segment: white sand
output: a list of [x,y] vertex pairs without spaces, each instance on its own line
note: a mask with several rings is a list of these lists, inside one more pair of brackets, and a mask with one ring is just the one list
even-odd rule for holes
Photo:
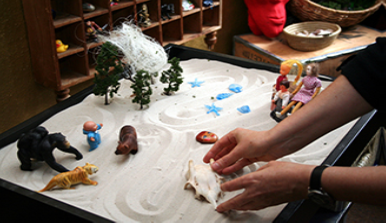
[[[279,213],[284,208],[285,204],[251,212],[233,212],[227,215],[215,212],[211,204],[194,199],[193,190],[184,190],[185,174],[188,169],[188,160],[193,159],[195,164],[202,163],[202,158],[211,146],[198,143],[194,137],[202,130],[212,131],[220,137],[237,127],[241,127],[256,130],[267,130],[278,124],[269,115],[271,89],[278,74],[256,69],[246,69],[216,61],[196,59],[181,62],[184,72],[184,81],[179,92],[172,96],[161,95],[164,87],[162,83],[156,83],[153,87],[152,101],[148,109],[139,110],[139,105],[132,103],[130,81],[124,80],[118,95],[114,97],[110,105],[104,106],[104,98],[91,94],[83,102],[57,114],[42,124],[50,133],[59,132],[65,135],[72,145],[82,153],[84,158],[78,162],[73,155],[56,150],[54,154],[59,163],[71,170],[88,162],[99,166],[99,172],[90,178],[100,183],[96,186],[86,185],[77,185],[75,190],[51,190],[42,194],[118,222],[271,222]],[[17,148],[15,143],[0,150],[0,178],[34,191],[42,189],[57,173],[44,163],[36,164],[33,172],[20,171],[19,167],[20,163],[16,156]],[[333,149],[352,126],[353,122],[322,137],[300,151],[281,160],[307,164],[320,164]],[[137,130],[139,149],[137,155],[119,156],[114,155],[120,128],[124,125],[133,125]],[[82,132],[83,122],[91,120],[104,125],[100,131],[102,143],[95,151],[89,152],[86,137]],[[229,98],[219,101],[214,98],[221,93],[229,93],[228,86],[234,82],[243,86],[243,92],[235,94]],[[257,163],[225,178],[232,179],[255,170],[265,163]],[[223,107],[219,117],[212,113],[208,114],[205,105],[210,105],[214,102],[217,107]],[[236,109],[247,104],[252,112],[243,115]],[[190,84],[195,78],[205,82],[199,87],[192,88]],[[238,192],[227,192],[219,203],[234,196]],[[327,86],[329,82],[323,82],[323,88]],[[293,76],[288,77],[293,80]]]

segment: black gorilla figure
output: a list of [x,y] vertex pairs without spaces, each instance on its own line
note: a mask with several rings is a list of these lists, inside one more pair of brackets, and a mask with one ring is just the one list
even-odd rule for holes
[[174,5],[172,4],[162,4],[161,7],[161,16],[162,20],[170,19],[173,18],[169,15],[175,13],[174,9]]
[[62,151],[76,155],[76,159],[79,160],[83,158],[82,154],[76,149],[70,145],[70,144],[61,133],[48,134],[48,132],[43,126],[39,126],[34,129],[30,130],[28,133],[22,134],[17,143],[18,150],[17,154],[19,159],[21,163],[20,169],[27,171],[32,171],[31,166],[31,158],[40,161],[44,161],[53,169],[59,172],[66,172],[70,170],[57,163],[53,155],[53,150],[57,148]]

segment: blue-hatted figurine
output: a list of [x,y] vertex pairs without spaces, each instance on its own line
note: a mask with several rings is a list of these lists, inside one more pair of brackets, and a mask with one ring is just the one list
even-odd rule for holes
[[103,124],[96,124],[96,123],[92,121],[88,121],[84,123],[83,128],[83,134],[87,135],[87,140],[90,147],[89,151],[93,151],[94,150],[98,147],[101,142],[101,138],[100,135],[97,130],[99,130],[102,128]]

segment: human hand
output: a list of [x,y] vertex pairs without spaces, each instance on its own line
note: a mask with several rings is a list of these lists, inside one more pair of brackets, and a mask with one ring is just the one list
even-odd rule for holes
[[288,162],[271,161],[266,165],[256,171],[230,181],[223,183],[221,186],[222,191],[234,191],[242,189],[246,189],[242,193],[217,206],[216,210],[219,212],[224,212],[232,209],[237,210],[259,210],[271,206],[307,198],[307,195],[310,175],[315,166],[311,165],[305,165]]
[[258,161],[270,161],[279,158],[280,156],[274,154],[275,150],[270,150],[273,146],[270,136],[267,131],[263,131],[259,132],[240,128],[237,128],[224,136],[218,141],[214,145],[204,157],[203,161],[208,164],[212,157],[215,161],[211,166],[213,170],[220,174],[229,174],[237,171],[248,165]]

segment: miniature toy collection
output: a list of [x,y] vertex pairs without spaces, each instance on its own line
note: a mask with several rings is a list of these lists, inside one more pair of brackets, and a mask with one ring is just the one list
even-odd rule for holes
[[135,128],[129,125],[128,125],[121,127],[119,138],[118,145],[115,152],[116,155],[126,155],[130,153],[131,154],[136,154],[138,151],[137,134]]
[[[294,104],[295,106],[293,110],[292,108],[292,114],[296,112],[301,106],[307,103],[315,97],[320,91],[322,85],[320,80],[317,77],[319,73],[319,65],[316,63],[312,63],[308,65],[307,64],[306,71],[307,74],[292,93],[294,95],[291,102],[281,111],[281,115],[285,114]],[[300,88],[303,86],[304,84],[304,88]]]
[[[202,164],[202,156],[220,139],[221,135],[236,127],[264,130],[276,125],[276,121],[271,120],[266,110],[270,105],[271,86],[275,83],[278,73],[242,67],[220,61],[194,58],[187,60],[181,60],[179,65],[183,70],[180,75],[184,80],[177,92],[171,96],[164,94],[167,85],[158,80],[151,85],[153,92],[149,106],[144,110],[140,110],[138,105],[132,103],[134,90],[130,87],[133,83],[131,79],[120,79],[119,94],[114,96],[114,101],[107,106],[103,104],[103,96],[90,94],[79,103],[56,114],[40,124],[50,130],[60,130],[66,137],[83,155],[82,160],[77,161],[73,155],[58,150],[54,151],[57,162],[71,171],[87,162],[99,166],[98,175],[91,176],[87,174],[89,179],[99,182],[97,187],[77,185],[75,190],[55,190],[55,188],[65,188],[74,187],[82,172],[55,177],[57,173],[46,163],[38,163],[32,166],[33,172],[25,172],[16,167],[20,165],[16,153],[16,142],[0,150],[0,178],[27,188],[33,191],[41,189],[46,196],[117,222],[227,222],[235,220],[226,215],[217,213],[213,208],[234,195],[230,192],[220,199],[221,192],[215,183],[225,180],[220,175],[216,176],[208,164]],[[336,138],[340,138],[345,133],[324,137],[319,141],[328,143],[305,147],[303,153],[293,155],[287,159],[307,163],[317,163],[324,159],[325,152],[330,151]],[[243,222],[254,222],[258,216],[267,221],[273,220],[282,207],[278,206],[262,211],[253,211],[247,216],[240,213],[232,217]],[[87,130],[95,130],[98,123],[103,123],[98,131],[102,140],[97,149],[90,152],[88,143],[81,131],[86,121],[92,121],[93,126]],[[231,180],[242,174],[253,172],[259,168],[259,164],[252,164],[237,173],[224,177]],[[193,88],[186,80],[192,80],[205,81],[199,88]],[[170,68],[171,64],[165,63],[159,72],[159,76]],[[206,200],[211,203],[194,200],[195,196]],[[123,67],[130,63],[121,57]],[[30,140],[29,147],[39,144]],[[200,181],[197,187],[194,181],[195,176]],[[230,95],[217,100],[217,95]],[[209,106],[213,111],[207,114],[208,109],[204,105]],[[29,139],[44,138],[44,134]],[[294,76],[290,74],[287,79],[292,80]],[[117,49],[117,55],[124,55]],[[132,80],[138,74],[131,74]],[[328,82],[322,81],[324,88]],[[315,160],[315,152],[319,156]],[[49,132],[42,130],[45,135]],[[97,47],[102,50],[103,45]],[[230,89],[231,84],[235,92]],[[187,172],[189,178],[184,177]],[[114,59],[116,64],[120,62]]]
[[18,158],[21,163],[20,169],[26,171],[32,171],[32,160],[45,161],[50,167],[58,172],[67,172],[68,170],[63,166],[57,163],[53,155],[53,150],[57,148],[62,151],[67,153],[71,153],[75,155],[77,161],[83,158],[82,154],[78,150],[71,146],[69,142],[66,140],[65,136],[60,133],[56,133],[50,134],[43,126],[39,126],[20,136],[20,137],[17,143],[18,150],[17,153]]
[[86,165],[82,167],[80,166],[76,167],[74,170],[61,173],[53,177],[50,182],[46,185],[46,187],[38,191],[38,192],[42,192],[50,190],[57,186],[58,187],[65,189],[72,189],[71,186],[75,184],[82,183],[88,185],[96,185],[99,183],[96,181],[91,180],[88,176],[96,173],[99,169],[98,167],[92,164],[86,163]]
[[67,51],[67,50],[69,46],[69,45],[62,44],[64,43],[62,41],[58,39],[57,41],[56,39],[56,48],[58,53],[61,53]]
[[[189,169],[186,175],[187,182],[184,187],[184,189],[194,188],[195,192],[195,198],[199,200],[203,197],[210,203],[214,206],[215,210],[217,206],[217,202],[218,198],[223,196],[223,192],[222,192],[220,187],[221,183],[226,180],[211,169],[210,165],[204,165],[200,164],[194,165],[194,163],[191,159],[189,162]],[[215,159],[211,159],[211,163],[213,163]]]
[[100,130],[103,126],[103,124],[98,124],[92,121],[88,121],[84,123],[83,128],[83,134],[87,135],[87,141],[90,147],[89,151],[93,151],[94,150],[98,147],[101,142],[101,138],[99,133],[98,130]]
[[[193,65],[188,69],[197,77],[193,82],[183,83],[183,74],[189,62],[183,62],[186,67],[181,66],[179,58],[169,59],[163,47],[141,34],[140,29],[129,24],[123,24],[121,29],[112,31],[110,37],[100,37],[103,42],[97,60],[95,79],[94,95],[87,98],[81,105],[86,106],[87,110],[76,111],[83,116],[87,116],[90,120],[83,123],[83,133],[87,138],[90,152],[101,146],[101,149],[87,155],[86,160],[103,162],[103,170],[107,170],[107,184],[102,187],[107,199],[99,196],[103,193],[94,193],[98,199],[92,207],[104,208],[106,215],[117,208],[125,218],[123,211],[135,215],[134,221],[153,222],[165,219],[152,219],[152,214],[162,206],[173,208],[171,214],[175,213],[175,205],[169,206],[170,201],[176,201],[185,206],[186,201],[176,194],[171,194],[166,189],[175,189],[176,183],[181,190],[181,175],[177,172],[167,172],[179,167],[184,167],[189,158],[184,189],[194,189],[196,199],[204,199],[216,209],[218,199],[223,196],[220,186],[226,179],[214,171],[209,164],[194,164],[192,157],[207,150],[207,144],[214,144],[219,138],[215,133],[208,131],[201,131],[195,136],[195,140],[204,144],[189,144],[194,138],[192,130],[206,130],[202,127],[215,127],[216,131],[224,125],[217,125],[210,116],[197,115],[197,111],[207,110],[206,114],[214,113],[218,117],[223,108],[215,105],[215,99],[222,101],[217,103],[224,107],[225,118],[216,117],[221,122],[230,121],[235,115],[240,117],[238,125],[246,127],[250,125],[245,119],[251,111],[248,105],[244,105],[233,111],[228,109],[239,99],[248,99],[247,103],[258,104],[266,92],[261,92],[251,99],[246,97],[253,91],[260,90],[266,81],[270,88],[275,79],[274,73],[261,75],[263,78],[256,77],[255,71],[243,70],[244,79],[237,79],[233,76],[217,75],[211,76],[202,71],[211,66],[202,66],[205,62],[219,67],[217,72],[227,70],[226,66],[234,70],[236,66],[208,60],[192,60]],[[18,150],[17,154],[20,161],[22,170],[31,170],[31,159],[45,162],[53,169],[61,173],[53,177],[45,187],[37,192],[44,192],[56,188],[71,189],[74,184],[98,185],[97,181],[90,180],[89,176],[97,172],[100,168],[87,162],[85,166],[77,166],[72,172],[56,162],[52,152],[56,147],[62,151],[76,155],[77,160],[83,159],[83,155],[68,143],[61,133],[49,134],[44,127],[40,126],[20,137],[17,143]],[[288,102],[289,94],[289,82],[286,76],[295,63],[298,67],[298,74],[293,84],[300,78],[302,67],[301,62],[290,60],[282,63],[279,89],[273,97],[271,107],[272,111],[282,110]],[[312,64],[307,67],[307,75],[294,92],[297,105],[303,105],[303,97],[313,91],[312,99],[319,93],[321,85],[312,77],[317,77],[317,66]],[[100,96],[105,96],[105,104],[108,105],[108,96],[113,97],[122,86],[125,92],[117,96],[119,102],[107,107],[96,106]],[[103,129],[107,131],[102,145],[99,131],[104,126],[91,120],[99,120],[103,118],[110,123]],[[152,150],[142,150],[138,156],[137,124],[142,146]],[[152,74],[161,72],[160,85],[151,82]],[[169,99],[177,96],[175,103],[165,105],[158,101]],[[137,155],[128,157],[115,157],[108,149],[116,146],[115,155]],[[73,201],[77,194],[69,193],[65,197]],[[140,109],[126,102],[130,100],[140,105]],[[120,127],[117,147],[115,131]],[[175,8],[173,4],[166,4],[168,11]],[[95,40],[96,34],[90,33],[89,40]],[[144,214],[137,212],[135,206],[143,210]],[[220,93],[228,88],[233,93]],[[151,187],[138,188],[138,183]],[[207,92],[216,95],[202,97]],[[154,109],[149,107],[152,97]],[[93,26],[93,22],[89,20],[87,26]],[[207,82],[200,89],[202,83],[204,78]],[[193,94],[200,95],[196,101]],[[167,84],[167,88],[160,88],[163,84]],[[185,92],[173,94],[181,89]],[[125,170],[121,174],[118,166]],[[134,203],[124,202],[127,198]],[[212,5],[214,1],[204,1]],[[54,122],[58,127],[62,127],[58,122]],[[142,16],[148,17],[147,11]],[[175,195],[173,199],[165,198]],[[204,105],[210,101],[212,105]],[[130,164],[126,167],[122,166],[126,163]],[[303,94],[298,99],[297,94]],[[186,160],[180,162],[181,157]],[[180,130],[189,130],[187,133]],[[167,193],[160,194],[161,190]],[[121,126],[126,123],[133,124]],[[114,139],[109,138],[114,134]],[[249,72],[254,74],[245,75]]]
[[207,131],[204,131],[200,132],[200,133],[196,135],[196,141],[200,142],[201,143],[214,143],[218,140],[218,136],[215,133]]

